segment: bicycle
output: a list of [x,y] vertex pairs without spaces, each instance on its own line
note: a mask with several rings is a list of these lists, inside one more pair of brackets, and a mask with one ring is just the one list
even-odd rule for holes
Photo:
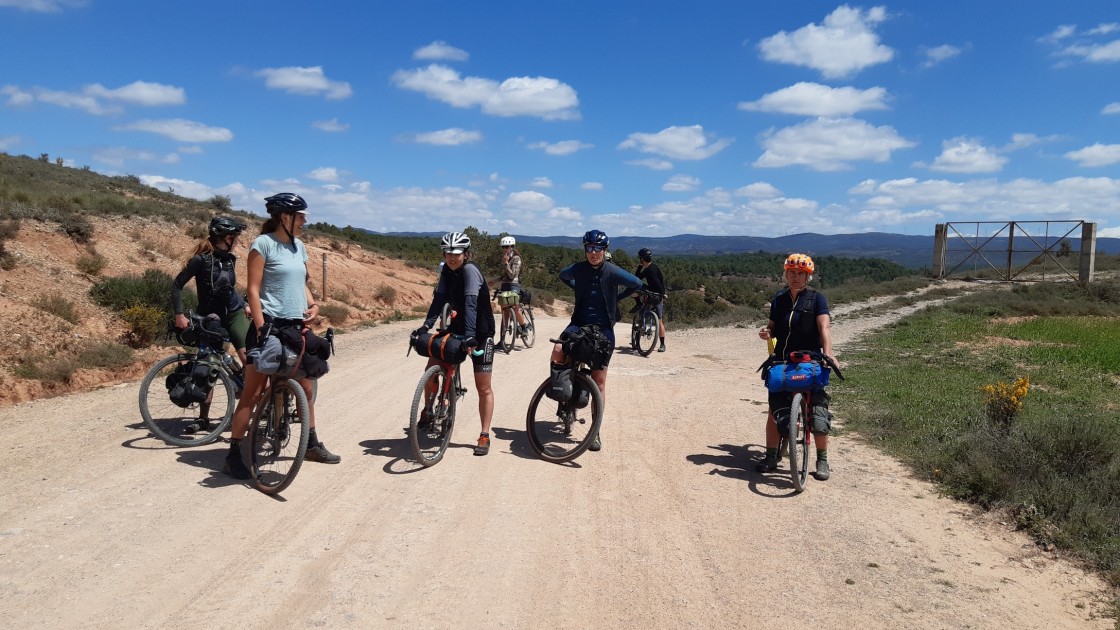
[[[789,460],[791,477],[795,490],[799,493],[805,490],[808,474],[810,445],[812,441],[812,391],[828,385],[829,371],[835,371],[837,378],[845,380],[837,364],[824,354],[813,351],[795,351],[788,354],[788,361],[782,360],[775,354],[769,356],[759,369],[782,365],[794,365],[798,368],[789,373],[787,385],[782,391],[789,391],[793,393],[788,428],[779,441],[778,453],[786,452]],[[807,363],[817,366],[817,369],[800,367]],[[799,381],[806,384],[802,388],[793,384]],[[771,379],[767,378],[768,389],[772,386]],[[817,372],[821,376],[814,377],[812,372]]]
[[659,338],[660,320],[656,312],[656,306],[664,300],[662,295],[646,289],[642,289],[638,292],[639,308],[635,313],[632,321],[631,340],[631,347],[644,357],[649,356],[656,346]]
[[[504,291],[494,290],[494,297],[500,304],[502,312],[502,319],[499,331],[499,346],[507,355],[511,352],[517,338],[521,339],[526,348],[532,348],[535,342],[535,329],[533,313],[530,305],[521,304],[520,293],[516,291]],[[518,324],[515,309],[519,311],[526,322],[525,326]]]
[[[193,446],[209,444],[219,439],[222,432],[228,430],[238,397],[244,385],[243,367],[237,357],[227,352],[228,334],[213,317],[203,317],[192,312],[188,314],[189,326],[184,330],[169,329],[169,336],[173,330],[179,342],[188,347],[198,347],[196,352],[182,352],[163,358],[150,368],[141,381],[139,396],[139,408],[145,424],[154,436],[173,446]],[[210,410],[221,410],[221,418],[209,418]],[[201,424],[202,430],[189,433],[192,424]]]
[[[467,389],[462,386],[460,363],[452,363],[439,361],[426,369],[416,387],[410,413],[409,437],[414,457],[424,467],[434,466],[443,458],[450,441],[454,426],[457,401],[465,396]],[[447,334],[451,321],[458,313],[445,303],[435,337]],[[409,341],[409,349],[406,356],[417,346],[420,336],[412,332]]]
[[601,426],[604,408],[601,392],[591,376],[591,368],[588,363],[574,360],[571,355],[571,342],[563,334],[561,339],[549,339],[564,346],[565,363],[571,371],[572,396],[566,401],[557,401],[547,396],[552,384],[552,377],[547,378],[537,389],[530,402],[526,417],[528,441],[533,451],[542,459],[555,463],[565,463],[578,457],[588,449]]
[[310,407],[306,393],[298,380],[299,370],[304,353],[302,348],[287,372],[267,375],[260,398],[253,410],[245,439],[249,446],[249,469],[256,488],[263,493],[273,495],[283,491],[293,482],[301,467],[309,445],[310,429]]

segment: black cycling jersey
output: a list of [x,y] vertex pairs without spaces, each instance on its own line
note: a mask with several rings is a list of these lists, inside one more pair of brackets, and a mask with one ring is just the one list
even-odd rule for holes
[[245,301],[236,290],[236,255],[215,249],[212,253],[195,255],[189,260],[184,268],[172,282],[171,297],[174,313],[179,314],[184,313],[181,296],[182,287],[193,278],[195,281],[199,299],[198,312],[203,315],[214,313],[222,316],[245,307]]

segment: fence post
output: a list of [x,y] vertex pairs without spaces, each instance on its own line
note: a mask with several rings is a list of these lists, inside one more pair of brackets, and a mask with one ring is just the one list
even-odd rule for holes
[[1096,223],[1086,222],[1082,224],[1081,251],[1079,262],[1079,283],[1085,285],[1091,281],[1095,270],[1096,230]]
[[943,277],[945,272],[945,259],[947,244],[947,224],[935,224],[935,237],[933,254],[932,275],[933,279],[939,279]]
[[325,252],[322,255],[322,272],[323,276],[322,283],[322,294],[321,299],[326,300],[327,298],[327,256]]

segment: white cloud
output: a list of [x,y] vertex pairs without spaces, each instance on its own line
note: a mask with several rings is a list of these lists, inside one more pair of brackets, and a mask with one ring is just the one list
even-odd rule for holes
[[1056,43],[1073,36],[1076,32],[1076,25],[1060,25],[1051,33],[1039,39],[1039,41],[1049,43]]
[[64,11],[65,9],[83,7],[88,4],[88,0],[0,0],[0,7],[11,7],[26,11],[48,13],[55,13]]
[[432,64],[427,67],[408,71],[401,70],[394,73],[392,80],[397,87],[422,93],[431,98],[458,108],[479,107],[483,113],[502,117],[523,116],[533,116],[548,120],[576,120],[580,118],[578,95],[572,87],[555,79],[544,77],[513,77],[500,82],[478,77],[463,77],[453,69],[439,64]]
[[326,132],[342,132],[348,130],[350,126],[349,124],[340,123],[339,118],[331,118],[333,119],[316,121],[312,122],[312,127]]
[[34,96],[18,87],[13,85],[6,85],[0,88],[0,94],[8,97],[7,105],[14,107],[20,107],[27,106],[34,102]]
[[666,192],[688,192],[693,191],[699,188],[701,181],[695,177],[682,174],[675,174],[660,188]]
[[180,157],[178,153],[160,153],[123,147],[110,147],[96,150],[92,155],[92,160],[117,168],[123,168],[129,162],[148,162],[164,164],[176,164],[180,162]]
[[459,128],[449,128],[442,130],[420,133],[409,136],[403,136],[402,139],[420,144],[426,144],[440,146],[457,146],[476,143],[482,140],[483,134],[478,131],[470,131]]
[[528,149],[543,150],[547,155],[562,156],[569,155],[581,150],[593,148],[594,145],[575,140],[567,140],[554,143],[549,143],[544,141],[536,142],[527,145]]
[[1078,57],[1088,62],[1099,63],[1108,63],[1120,61],[1120,40],[1116,40],[1105,44],[1081,45],[1070,46],[1063,50],[1061,54],[1065,56]]
[[791,33],[783,31],[762,40],[758,46],[764,60],[807,67],[817,70],[826,78],[838,78],[848,76],[873,65],[890,61],[895,53],[891,48],[881,44],[873,28],[887,18],[886,9],[880,6],[864,11],[843,4],[825,18],[822,25],[811,23]]
[[925,50],[926,60],[922,63],[922,67],[930,68],[943,62],[961,54],[962,50],[961,48],[947,44],[930,48]]
[[14,107],[28,107],[36,101],[66,108],[80,109],[92,115],[106,115],[119,113],[123,110],[117,105],[104,105],[94,96],[87,94],[59,91],[36,87],[26,89],[13,85],[6,85],[0,88],[0,93],[8,97],[7,105]]
[[204,153],[203,148],[197,145],[190,145],[178,148],[178,153],[183,154],[200,154]]
[[353,94],[349,82],[331,80],[326,77],[321,66],[299,67],[267,68],[259,70],[254,74],[265,78],[266,87],[285,91],[289,93],[303,95],[322,95],[329,99],[334,100],[348,98]]
[[600,182],[585,182],[580,185],[581,190],[594,191],[600,191],[604,189],[604,185]]
[[1120,114],[1120,102],[1114,102],[1108,104],[1102,109],[1101,113],[1105,115],[1111,115]]
[[414,51],[413,55],[413,59],[420,60],[430,60],[467,61],[470,54],[463,50],[450,45],[443,41],[436,41]]
[[930,166],[930,170],[941,172],[956,173],[988,173],[1000,171],[1008,161],[1006,157],[999,155],[992,150],[977,141],[962,137],[959,137],[943,142],[943,151]]
[[617,147],[621,149],[636,149],[644,153],[650,153],[678,160],[703,160],[717,154],[732,143],[732,139],[720,139],[710,134],[706,134],[700,124],[684,127],[672,126],[655,133],[632,133]]
[[875,127],[861,120],[848,118],[838,119],[821,118],[776,131],[771,130],[764,134],[762,141],[765,151],[752,165],[767,168],[800,165],[818,171],[836,171],[850,168],[849,162],[860,161],[888,162],[894,150],[913,147],[917,144],[900,137],[892,127],[886,126]]
[[187,101],[184,88],[150,82],[136,81],[130,84],[117,88],[111,89],[98,84],[87,85],[84,89],[84,93],[90,96],[104,99],[120,101],[138,105],[147,106],[181,105]]
[[808,116],[849,116],[864,110],[880,110],[887,109],[886,101],[887,93],[884,88],[878,87],[861,90],[851,87],[834,88],[816,83],[800,82],[791,86],[771,93],[754,102],[742,102],[737,105],[740,110],[784,113]]
[[8,136],[0,136],[0,151],[7,151],[20,144],[21,140],[20,136],[10,135]]
[[320,167],[308,173],[308,177],[317,181],[329,183],[338,182],[340,177],[338,169],[334,167]]
[[757,182],[741,187],[735,191],[735,195],[747,197],[755,199],[770,199],[782,196],[781,191],[772,185],[766,182]]
[[1069,152],[1064,155],[1066,158],[1077,162],[1084,167],[1095,167],[1111,165],[1120,162],[1120,144],[1107,144],[1096,143],[1078,150]]
[[671,170],[674,165],[670,161],[654,158],[643,159],[626,161],[625,163],[629,165],[640,166],[656,171]]
[[212,127],[193,121],[182,119],[170,119],[154,120],[146,119],[115,127],[116,130],[133,131],[143,131],[162,135],[181,142],[227,142],[233,139],[233,134],[229,129],[218,127]]
[[550,178],[546,177],[536,177],[531,181],[531,186],[535,188],[552,188],[554,184]]
[[547,195],[536,191],[517,191],[509,194],[504,202],[503,207],[509,210],[529,212],[539,212],[548,210],[556,207],[555,201]]
[[574,222],[578,224],[583,218],[581,213],[569,207],[557,207],[549,210],[547,214],[548,218],[553,220],[566,227]]
[[1110,41],[1100,41],[1120,30],[1120,23],[1105,23],[1083,32],[1078,32],[1075,26],[1069,25],[1060,26],[1054,33],[1039,39],[1038,41],[1056,46],[1061,45],[1065,47],[1054,52],[1055,56],[1072,58],[1091,63],[1107,63],[1120,62],[1120,39],[1114,39]]

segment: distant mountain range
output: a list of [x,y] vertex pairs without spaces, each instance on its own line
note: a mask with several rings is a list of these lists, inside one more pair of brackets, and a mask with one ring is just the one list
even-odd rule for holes
[[[668,237],[637,237],[621,236],[611,238],[611,250],[622,249],[633,255],[641,248],[648,247],[657,255],[707,255],[762,251],[777,253],[800,252],[816,255],[881,258],[912,268],[930,268],[932,264],[934,237],[924,236],[871,232],[870,233],[827,235],[804,233],[778,237],[679,235]],[[528,236],[514,235],[519,241],[534,244],[578,248],[581,244],[579,236]],[[1103,254],[1120,254],[1120,238],[1097,238],[1097,252]],[[984,250],[1006,249],[1006,239],[993,239]],[[435,233],[390,233],[396,236],[439,236]],[[1078,239],[1071,239],[1073,247],[1078,248]]]

